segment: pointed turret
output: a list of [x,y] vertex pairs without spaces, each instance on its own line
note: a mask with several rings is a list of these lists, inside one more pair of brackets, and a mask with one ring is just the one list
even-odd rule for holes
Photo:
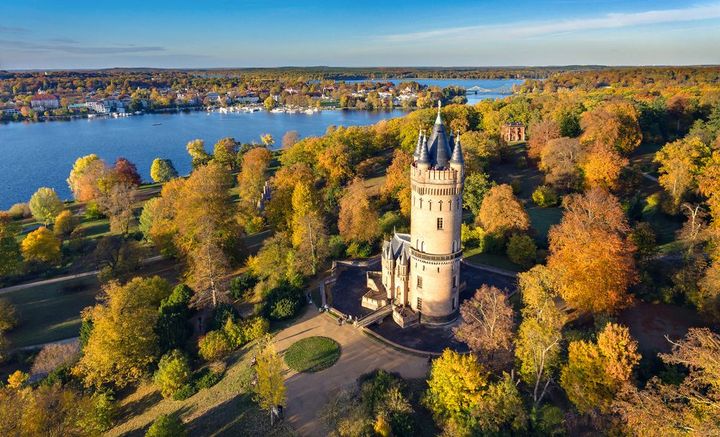
[[422,130],[419,130],[419,133],[417,142],[415,150],[413,156],[414,160],[418,159],[420,154],[420,150],[422,146],[422,139],[423,135]]
[[441,110],[442,103],[441,100],[438,100],[438,111],[437,116],[435,121],[435,125],[442,125]]
[[455,143],[452,155],[450,162],[452,164],[464,164],[464,158],[461,146],[459,132],[455,139],[454,143]]
[[418,167],[421,167],[426,169],[430,167],[430,159],[428,147],[427,137],[423,137],[422,146],[421,144],[420,152],[419,156],[417,160]]

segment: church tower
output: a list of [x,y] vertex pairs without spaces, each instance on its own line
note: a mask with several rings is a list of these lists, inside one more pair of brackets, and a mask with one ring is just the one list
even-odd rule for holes
[[442,324],[451,322],[457,317],[459,304],[461,244],[462,200],[464,180],[464,160],[459,138],[447,134],[441,115],[439,102],[437,117],[430,138],[423,136],[419,139],[410,170],[411,190],[410,275],[408,302],[413,311],[420,314],[421,324]]

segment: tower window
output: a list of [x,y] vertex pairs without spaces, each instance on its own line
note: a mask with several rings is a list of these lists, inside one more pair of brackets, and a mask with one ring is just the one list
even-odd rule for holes
[[443,201],[441,201],[443,200],[439,201],[439,210],[442,211],[442,209]]
[[417,288],[422,289],[422,278],[421,276],[417,276]]
[[417,299],[417,310],[420,311],[422,310],[422,300],[419,296]]
[[452,310],[455,310],[456,308],[456,299],[457,298],[453,297],[452,302]]
[[429,200],[428,202],[429,210],[432,211],[432,200]]
[[443,219],[442,217],[438,217],[437,220],[437,230],[443,230]]

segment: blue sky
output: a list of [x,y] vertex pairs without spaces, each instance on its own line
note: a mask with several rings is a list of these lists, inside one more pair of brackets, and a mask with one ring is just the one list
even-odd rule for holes
[[594,64],[619,65],[675,64],[720,64],[720,2],[591,0],[439,1],[305,1],[285,2],[270,0],[93,0],[2,0],[0,6],[0,69],[37,69],[123,67],[230,67],[306,65],[361,66],[486,66]]

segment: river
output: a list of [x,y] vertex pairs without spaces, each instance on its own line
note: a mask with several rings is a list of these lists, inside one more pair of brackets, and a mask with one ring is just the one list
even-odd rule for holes
[[[121,118],[76,119],[68,121],[13,123],[0,124],[0,210],[7,209],[14,203],[27,201],[38,188],[44,186],[54,188],[62,199],[71,199],[66,179],[77,157],[95,153],[111,164],[119,157],[124,157],[135,163],[144,180],[150,180],[149,173],[151,162],[157,157],[171,159],[180,174],[187,174],[191,167],[185,148],[187,142],[196,138],[204,139],[209,152],[218,139],[230,136],[241,142],[259,142],[260,135],[270,133],[278,144],[287,131],[296,130],[302,137],[322,135],[329,126],[370,125],[384,119],[405,115],[403,110],[382,111],[320,111],[313,115],[262,112],[224,114],[200,111],[165,114],[150,114]],[[426,79],[417,81],[424,84],[442,86],[457,85],[469,88],[476,85],[491,91],[468,97],[471,103],[483,98],[495,98],[507,95],[509,86],[522,81],[497,80]]]

